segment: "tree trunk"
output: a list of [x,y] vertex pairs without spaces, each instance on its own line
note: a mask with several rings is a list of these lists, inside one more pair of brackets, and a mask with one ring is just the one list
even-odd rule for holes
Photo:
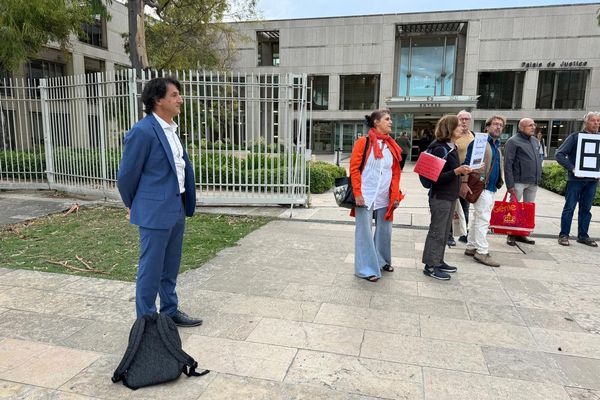
[[144,0],[129,0],[128,5],[129,44],[130,56],[132,64],[132,68],[136,70],[136,74],[139,78],[141,70],[149,67],[146,50],[144,26]]

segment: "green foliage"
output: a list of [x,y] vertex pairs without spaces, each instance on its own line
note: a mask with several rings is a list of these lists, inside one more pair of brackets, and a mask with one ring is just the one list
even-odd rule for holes
[[346,175],[345,168],[321,161],[309,161],[310,175],[310,180],[309,185],[311,193],[316,194],[322,193],[330,189],[334,185],[335,179]]
[[100,14],[107,17],[106,7],[101,0],[70,1],[58,0],[0,0],[0,61],[0,68],[12,71],[28,60],[36,57],[42,46],[51,41],[55,41],[63,48],[67,48],[71,33],[79,33],[83,22],[91,22],[93,14]]
[[[61,214],[53,215],[36,220],[31,223],[14,225],[0,232],[0,264],[5,268],[14,268],[63,273],[128,281],[135,281],[139,251],[138,230],[125,219],[125,209],[97,208],[83,210],[65,217]],[[224,248],[233,246],[240,239],[269,221],[267,218],[200,214],[186,220],[186,231],[184,237],[180,272],[200,267]],[[86,267],[80,259],[84,261],[97,272],[86,272]],[[82,270],[76,272],[60,263]]]
[[223,20],[235,21],[252,19],[256,19],[256,0],[241,0],[237,1],[223,0],[155,0],[158,19],[146,15],[145,28],[146,46],[150,67],[158,69],[177,69],[182,70],[202,68],[224,70],[229,67],[235,54],[236,48],[235,41],[241,37],[233,25],[223,23]]
[[[546,189],[559,194],[564,195],[566,190],[567,178],[568,177],[567,172],[563,167],[558,164],[552,164],[550,165],[544,166],[542,174],[542,179],[540,183],[540,186]],[[600,186],[596,191],[595,199],[594,200],[593,205],[600,206]]]
[[42,150],[35,152],[27,152],[6,150],[8,151],[0,151],[0,174],[4,175],[8,174],[15,179],[25,179],[29,178],[37,172],[44,176],[37,176],[41,179],[45,178],[44,172],[46,168],[44,151]]

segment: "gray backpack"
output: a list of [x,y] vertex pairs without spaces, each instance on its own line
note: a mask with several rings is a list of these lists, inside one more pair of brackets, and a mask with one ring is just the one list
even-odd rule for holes
[[164,314],[155,313],[142,316],[136,320],[130,332],[128,346],[121,362],[115,371],[111,381],[115,383],[121,381],[126,387],[135,390],[141,387],[153,385],[175,380],[183,373],[188,376],[201,376],[206,374],[210,371],[196,372],[197,362],[183,350],[180,337],[175,324],[170,317]]

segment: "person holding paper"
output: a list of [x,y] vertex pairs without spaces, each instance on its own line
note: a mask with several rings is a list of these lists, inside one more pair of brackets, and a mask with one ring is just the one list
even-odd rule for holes
[[[504,150],[505,159],[504,168],[504,173],[507,189],[511,196],[511,201],[521,201],[535,203],[537,189],[542,176],[540,152],[540,142],[534,137],[536,125],[533,119],[529,118],[524,118],[519,121],[517,135],[513,136],[505,143]],[[535,241],[525,236],[519,236],[507,235],[507,244],[511,246],[515,246],[517,241],[528,244],[533,245]]]
[[[463,164],[465,160],[468,146],[475,139],[475,134],[470,129],[472,118],[471,114],[465,110],[461,110],[457,115],[459,125],[463,130],[463,135],[457,139],[455,143],[460,163]],[[460,196],[458,200],[459,201],[464,215],[466,225],[468,226],[469,218],[469,209],[470,203]],[[448,238],[447,246],[455,246],[456,242],[454,239],[452,229]],[[467,243],[467,235],[461,235],[458,239],[460,242]]]
[[[392,128],[392,123],[390,111],[386,109],[379,109],[364,117],[370,129],[367,136],[358,139],[354,146],[350,162],[350,174],[353,192],[355,196],[356,206],[351,212],[351,216],[355,216],[355,275],[374,283],[381,278],[381,271],[393,272],[395,268],[391,264],[391,240],[393,213],[404,196],[400,190],[400,177],[401,173],[400,164],[402,150],[390,135]],[[372,222],[375,218],[375,233],[372,232]]]
[[580,133],[598,134],[600,126],[600,112],[588,112],[584,117],[584,126],[582,132],[575,132],[568,136],[561,146],[558,149],[555,155],[556,161],[568,171],[568,178],[565,193],[565,204],[563,208],[561,219],[561,229],[559,234],[558,243],[564,246],[569,246],[569,238],[572,220],[575,208],[579,204],[578,221],[578,229],[577,242],[593,247],[598,247],[597,243],[589,237],[588,232],[591,219],[591,209],[595,195],[598,182],[598,178],[584,177],[579,177],[575,175],[575,162],[578,150],[578,137]]
[[[504,128],[506,120],[503,116],[494,115],[486,120],[485,127],[488,136],[483,155],[483,166],[480,170],[482,179],[487,179],[487,183],[480,196],[473,205],[474,211],[473,217],[470,222],[467,247],[464,254],[472,257],[480,263],[493,267],[501,266],[489,253],[489,245],[487,239],[487,234],[496,191],[503,186],[502,173],[501,169],[500,136]],[[460,196],[464,197],[471,191],[468,185],[468,177],[462,177]],[[464,164],[471,165],[473,151],[477,138],[469,145]]]
[[446,241],[451,227],[455,201],[458,197],[461,179],[460,175],[471,173],[471,167],[464,165],[460,165],[458,153],[456,149],[455,141],[466,133],[459,125],[458,118],[453,115],[446,115],[439,120],[435,129],[435,140],[429,145],[428,150],[431,154],[440,158],[445,158],[446,162],[436,182],[433,182],[429,193],[429,203],[431,219],[421,261],[425,264],[423,273],[432,278],[442,280],[450,280],[450,274],[457,271],[456,267],[448,265],[444,260]]

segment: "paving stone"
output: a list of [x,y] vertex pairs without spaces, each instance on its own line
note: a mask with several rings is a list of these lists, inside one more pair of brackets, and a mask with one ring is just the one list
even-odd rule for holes
[[3,314],[0,320],[0,336],[9,337],[15,339],[31,340],[50,343],[59,344],[65,339],[88,326],[92,323],[92,321],[67,317],[59,315],[42,314],[25,311],[14,310],[10,310]]
[[66,348],[13,339],[5,339],[0,342],[0,379],[56,389],[68,380],[95,361],[100,355],[96,353]]
[[71,282],[57,288],[58,292],[63,292],[96,297],[114,299],[118,299],[126,301],[135,296],[135,283],[115,281],[111,280],[92,278],[83,277],[73,282]]
[[37,289],[50,290],[54,290],[81,279],[80,277],[67,274],[51,273],[27,270],[12,270],[8,273],[2,274],[0,278],[0,282],[6,285]]
[[421,336],[452,341],[467,343],[473,343],[485,345],[495,345],[504,347],[521,348],[529,348],[533,349],[537,346],[535,341],[527,328],[523,327],[491,323],[444,318],[432,316],[421,316],[420,320],[421,326]]
[[526,326],[526,325],[516,307],[470,302],[466,302],[470,316],[473,321],[509,324],[511,325]]
[[600,314],[580,313],[573,313],[571,314],[577,323],[586,331],[590,333],[599,334],[600,336]]
[[308,302],[277,298],[279,299],[265,297],[237,295],[232,297],[223,307],[222,311],[230,313],[244,314],[300,321],[313,321],[320,307],[320,303]]
[[129,334],[132,324],[121,323],[117,322],[95,321],[90,323],[80,330],[60,341],[60,345],[78,349],[111,354],[124,354],[127,347]]
[[0,276],[8,273],[15,270],[12,269],[4,268],[0,267]]
[[[212,312],[198,313],[194,312],[190,315],[197,315],[203,319],[203,325],[186,329],[185,332],[189,332],[195,334],[207,336],[225,338],[235,340],[245,340],[255,328],[262,317],[243,314],[236,314],[220,312]],[[181,335],[182,330],[179,331]],[[194,311],[192,307],[191,311]]]
[[35,289],[27,289],[27,296],[23,295],[24,290],[20,287],[14,287],[6,291],[0,292],[0,306],[11,309],[17,310],[34,312],[48,314],[57,314],[67,306],[74,303],[80,302],[85,300],[82,296],[65,293],[58,293],[50,291]]
[[418,315],[409,313],[404,313],[388,310],[382,310],[370,308],[346,306],[324,303],[318,313],[314,321],[316,323],[329,324],[361,329],[367,329],[377,331],[395,333],[411,336],[420,336],[419,319]]
[[180,289],[179,281],[178,279],[177,292],[178,290],[179,305],[186,313],[189,312],[198,311],[200,316],[206,313],[217,312],[221,311],[224,304],[237,294],[227,292],[207,290],[200,289],[197,287],[184,290]]
[[567,381],[566,386],[573,386],[591,389],[600,390],[600,360],[596,359],[561,355],[556,354],[551,356],[565,376]]
[[279,296],[285,286],[276,281],[265,281],[264,279],[256,278],[255,279],[256,273],[254,273],[252,278],[248,279],[247,277],[233,274],[229,276],[216,276],[208,280],[202,287],[202,289],[216,291],[235,293],[246,294],[260,296]]
[[[401,268],[412,269],[416,267],[416,262],[414,258],[410,258],[396,257],[392,256],[392,265],[396,268]],[[348,253],[343,262],[354,265],[354,253]]]
[[567,387],[565,389],[569,395],[571,400],[600,400],[600,391],[586,389]]
[[488,373],[480,346],[472,344],[461,343],[416,337],[412,337],[380,332],[365,331],[365,337],[361,348],[360,357],[370,358],[416,365],[436,367],[450,369],[481,373]]
[[184,342],[183,346],[186,351],[199,362],[200,367],[214,371],[248,377],[278,381],[282,381],[298,349],[261,343],[255,343],[195,335],[191,335]]
[[516,308],[528,326],[556,330],[560,330],[578,332],[584,332],[585,330],[578,325],[570,314],[566,312],[540,309],[524,308]]
[[465,319],[469,318],[465,303],[461,301],[414,296],[399,294],[390,295],[374,294],[372,298],[370,306],[377,309],[386,309],[403,312],[416,313],[426,315],[446,316],[450,318]]
[[436,282],[435,283],[419,282],[418,285],[419,296],[443,299],[448,299],[466,301],[466,300],[483,303],[490,303],[500,305],[512,305],[512,301],[503,290],[492,290],[488,288],[481,288],[467,287],[455,285],[452,286],[442,285]]
[[554,400],[571,400],[561,385],[547,383],[536,383],[527,381],[489,376],[485,375],[428,368],[424,368],[424,387],[426,400]]
[[13,382],[3,381],[0,380],[0,399],[29,400],[99,400],[95,398],[49,389]]
[[572,332],[550,330],[539,328],[529,328],[538,344],[538,348],[543,351],[551,353],[559,353],[578,356],[596,358],[600,358],[600,335],[596,335],[588,333]]
[[330,325],[316,324],[304,322],[289,321],[267,318],[263,318],[253,332],[248,336],[247,341],[271,344],[276,345],[331,352],[344,354],[355,355],[359,354],[361,342],[363,337],[363,330]]
[[324,386],[336,390],[364,395],[394,399],[422,399],[422,375],[420,367],[384,361],[359,358],[326,353],[300,350],[290,368],[284,381],[292,383]]
[[120,383],[112,383],[110,378],[119,364],[122,356],[105,355],[75,376],[59,388],[63,391],[108,400],[118,399],[145,400],[196,400],[214,378],[213,373],[200,377],[187,377],[183,374],[177,380],[159,385],[143,388],[133,391]]
[[222,400],[241,399],[264,400],[375,400],[375,398],[351,394],[308,385],[282,383],[278,382],[233,376],[224,374],[218,374],[198,400]]
[[97,298],[89,296],[65,294],[56,292],[53,296],[63,297],[62,307],[58,312],[63,315],[79,318],[89,319],[110,322],[117,322],[132,325],[136,318],[135,309],[135,298],[131,301]]
[[339,288],[332,286],[304,285],[293,283],[289,283],[281,293],[280,297],[287,299],[291,299],[295,300],[322,303],[330,303],[365,307],[369,306],[371,298],[361,290]]
[[417,283],[409,281],[396,280],[391,277],[394,273],[382,272],[382,278],[375,284],[364,279],[360,279],[352,273],[344,273],[338,274],[333,284],[333,286],[340,288],[352,289],[365,291],[371,293],[382,293],[386,294],[401,293],[417,296]]
[[494,376],[532,381],[564,384],[567,382],[551,355],[542,352],[534,351],[529,351],[495,347],[484,346],[482,349],[490,374]]

